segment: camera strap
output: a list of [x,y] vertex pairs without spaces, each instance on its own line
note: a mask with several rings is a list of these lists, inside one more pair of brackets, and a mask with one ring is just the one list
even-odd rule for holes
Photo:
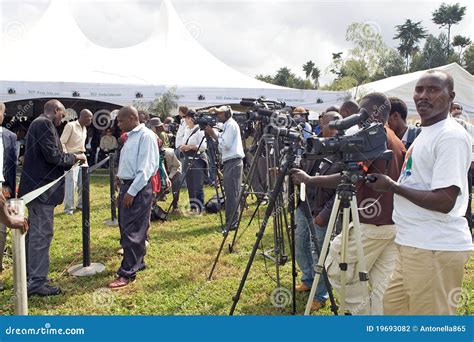
[[188,137],[185,144],[186,145],[188,144],[189,140],[191,137],[192,136],[199,130],[199,126],[195,128]]

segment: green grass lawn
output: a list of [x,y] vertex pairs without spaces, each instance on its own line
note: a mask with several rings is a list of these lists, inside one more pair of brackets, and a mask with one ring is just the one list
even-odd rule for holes
[[[212,281],[206,280],[222,239],[219,215],[183,216],[170,216],[167,223],[152,222],[150,233],[150,244],[146,259],[147,268],[138,274],[137,281],[126,289],[112,292],[105,287],[113,279],[122,259],[116,252],[119,248],[119,228],[105,226],[103,222],[110,217],[108,177],[94,176],[91,180],[91,261],[105,263],[106,271],[91,277],[76,278],[67,273],[67,268],[82,261],[81,213],[77,212],[72,216],[62,215],[62,206],[56,207],[55,224],[55,234],[50,251],[51,261],[50,276],[54,283],[62,288],[64,294],[47,298],[29,297],[29,311],[31,315],[227,315],[248,260],[259,226],[257,217],[248,229],[244,230],[252,213],[252,208],[246,212],[241,224],[240,235],[234,253],[230,254],[226,245],[220,259]],[[275,289],[275,264],[257,254],[236,310],[236,314],[255,315],[291,315],[291,301],[285,308],[276,308],[272,303],[272,293]],[[466,269],[463,294],[459,314],[471,314],[474,307],[474,262],[472,258]],[[0,293],[0,314],[14,314],[11,258],[6,256],[7,267],[3,274],[6,289]],[[280,268],[281,286],[291,290],[291,261]],[[273,245],[273,230],[269,224],[263,240],[264,249],[270,249]],[[299,315],[303,313],[307,294],[297,294],[297,307]],[[180,203],[186,212],[187,194],[183,190]],[[327,315],[332,313],[326,305],[318,314]],[[206,187],[206,199],[211,197],[214,190]],[[263,216],[263,208],[260,212],[260,223]],[[162,204],[164,210],[169,206]],[[286,254],[291,255],[287,247]]]

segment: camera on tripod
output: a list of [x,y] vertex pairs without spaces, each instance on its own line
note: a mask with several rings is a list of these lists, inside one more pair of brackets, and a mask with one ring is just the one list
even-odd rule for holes
[[264,98],[255,99],[243,98],[240,104],[244,106],[250,107],[246,114],[247,121],[256,122],[261,122],[266,125],[270,124],[274,124],[274,126],[285,126],[289,127],[292,120],[289,114],[291,112],[291,108],[287,107],[285,102],[278,101],[268,100]]
[[[383,123],[368,121],[369,115],[365,109],[361,109],[359,113],[342,120],[336,120],[329,123],[329,127],[338,130],[338,134],[334,137],[330,138],[326,138],[308,137],[305,155],[306,159],[321,159],[332,156],[345,163],[368,161],[378,159],[391,159],[391,151],[387,151],[387,138]],[[344,135],[345,130],[357,124],[363,127],[354,134],[347,136]]]
[[215,115],[213,117],[210,112],[199,112],[199,116],[196,120],[196,124],[199,125],[200,129],[203,130],[208,126],[214,127],[217,125],[217,121]]

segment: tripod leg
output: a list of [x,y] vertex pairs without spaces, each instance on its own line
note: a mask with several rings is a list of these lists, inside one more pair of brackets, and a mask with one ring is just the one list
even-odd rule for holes
[[[258,156],[261,152],[263,148],[263,144],[259,143],[256,152],[256,156],[252,162],[249,172],[246,176],[244,183],[240,190],[239,196],[240,210],[239,214],[238,225],[236,228],[232,243],[229,247],[229,251],[232,252],[235,241],[245,206],[244,206],[247,196],[248,190],[250,187],[249,185],[253,177],[257,164]],[[210,273],[208,279],[211,280],[212,276],[217,264],[224,245],[226,240],[229,233],[229,227],[226,227],[223,233],[223,238],[219,249],[214,262]],[[232,219],[238,213],[237,206],[232,215]],[[183,183],[181,181],[180,185]],[[171,205],[168,211],[169,212]]]
[[[323,270],[322,275],[329,297],[329,301],[331,304],[331,311],[333,312],[334,316],[337,316],[337,311],[338,307],[336,301],[334,297],[332,286],[330,282],[329,283],[329,278],[327,273],[326,270],[326,266],[325,268],[323,264]],[[310,238],[313,243],[314,248],[318,257],[318,259],[321,254],[321,249],[319,248],[318,243],[316,236],[316,232],[314,224],[311,221],[309,227],[310,234]],[[296,270],[295,272],[295,280],[296,278]],[[316,270],[315,273],[316,275]]]
[[368,286],[369,277],[366,266],[365,257],[363,249],[362,241],[360,220],[359,219],[357,205],[355,198],[351,199],[351,210],[352,214],[353,222],[354,235],[356,243],[357,251],[358,267],[359,279],[364,285],[365,294],[364,292],[364,298],[367,298],[367,301],[362,303],[363,307],[362,314],[369,314],[369,309],[368,311],[370,300]]
[[257,234],[257,238],[252,250],[251,254],[242,278],[235,296],[233,298],[233,303],[230,311],[230,315],[233,315],[238,302],[249,272],[263,236],[269,219],[273,212],[275,208],[276,201],[280,192],[282,188],[285,175],[287,175],[291,165],[292,164],[288,162],[284,162],[281,170],[278,176],[274,190],[271,193],[269,197],[269,203],[267,208],[265,214],[260,230]]
[[321,251],[319,256],[318,263],[315,267],[315,275],[307,303],[304,315],[309,315],[311,311],[311,307],[316,291],[320,276],[324,268],[324,262],[326,258],[332,232],[335,228],[340,204],[340,199],[336,196],[332,209],[329,221],[328,226]]
[[349,218],[350,208],[343,208],[343,216],[341,238],[341,249],[340,264],[339,264],[341,272],[340,274],[341,284],[341,289],[340,293],[341,297],[341,311],[345,313],[346,307],[346,294],[347,272],[348,265],[347,262],[347,252],[349,232]]

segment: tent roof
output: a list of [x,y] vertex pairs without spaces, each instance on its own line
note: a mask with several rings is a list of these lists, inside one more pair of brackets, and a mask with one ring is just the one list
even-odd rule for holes
[[243,74],[231,68],[222,62],[197,43],[183,25],[176,12],[168,0],[164,0],[156,20],[156,29],[147,40],[134,46],[123,48],[107,48],[96,45],[85,36],[74,20],[67,1],[53,0],[48,9],[33,29],[26,33],[22,40],[10,41],[3,36],[2,47],[3,54],[0,66],[1,81],[14,81],[63,82],[148,85],[251,88],[281,89],[281,87],[265,83]]
[[[362,85],[356,88],[351,89],[351,93],[356,97],[375,91],[384,93],[388,96],[392,96],[400,98],[407,103],[409,115],[416,115],[416,108],[413,99],[413,94],[416,83],[420,77],[426,70],[391,77]],[[448,73],[453,77],[456,96],[455,101],[459,102],[464,106],[464,111],[470,114],[474,114],[474,76],[472,75],[456,63],[446,65],[433,69],[442,70]]]
[[258,98],[262,96],[309,108],[323,108],[340,102],[348,96],[347,92],[336,92],[285,88],[260,81],[236,71],[219,60],[200,45],[185,28],[169,0],[162,1],[154,32],[142,43],[127,48],[107,48],[96,45],[86,37],[76,23],[68,6],[68,1],[52,0],[49,7],[37,24],[20,39],[12,41],[4,34],[0,36],[0,45],[3,52],[0,67],[0,100],[6,102],[45,97],[70,98],[75,94],[84,99],[128,105],[138,99],[144,102],[150,102],[172,87],[177,88],[178,102],[194,107],[199,107],[219,103],[239,102],[242,97]]

